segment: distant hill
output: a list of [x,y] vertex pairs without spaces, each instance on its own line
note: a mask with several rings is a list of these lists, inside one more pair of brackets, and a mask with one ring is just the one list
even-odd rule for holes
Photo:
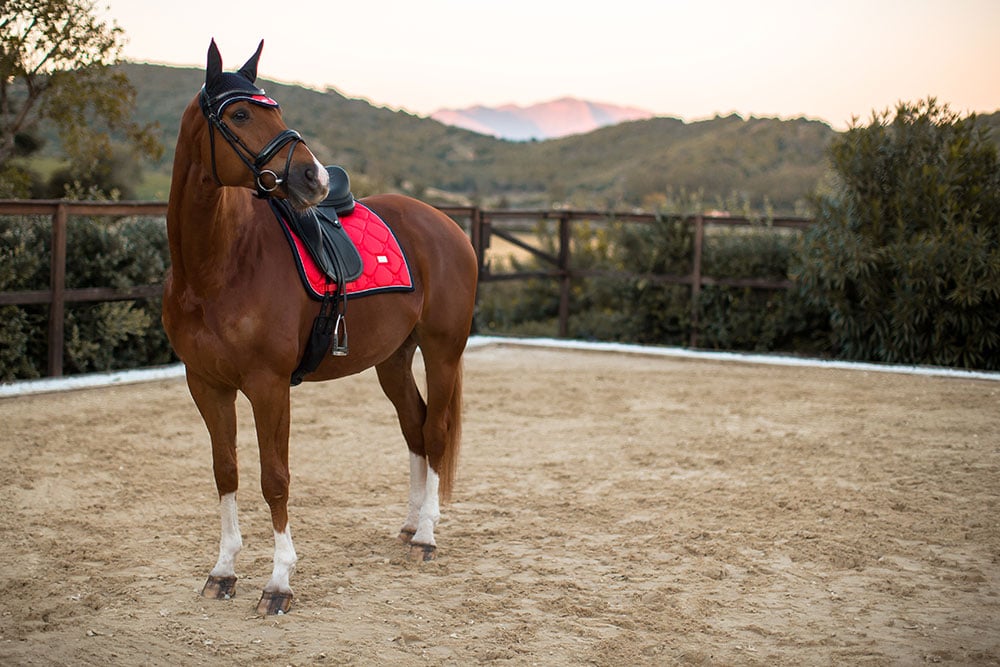
[[[311,149],[325,164],[341,164],[351,173],[353,191],[359,196],[385,191],[406,192],[436,204],[479,204],[484,206],[543,207],[558,205],[603,209],[652,208],[683,193],[698,193],[708,209],[747,204],[759,208],[767,204],[778,214],[802,213],[804,204],[828,170],[826,147],[838,133],[824,122],[802,119],[741,118],[735,115],[694,122],[659,117],[607,126],[588,133],[541,141],[512,142],[345,97],[334,90],[320,91],[261,80],[263,87],[281,103],[287,125],[300,131]],[[120,65],[138,91],[135,113],[138,122],[159,121],[166,154],[160,162],[142,165],[149,188],[139,193],[144,198],[165,199],[181,113],[205,80],[203,70],[143,64]],[[979,117],[1000,143],[999,112]]]
[[[716,208],[735,200],[761,208],[766,202],[778,213],[796,213],[826,172],[825,148],[836,132],[825,123],[803,119],[785,120],[731,116],[689,123],[673,118],[652,118],[607,126],[588,133],[541,141],[516,142],[500,139],[346,97],[334,90],[320,91],[260,79],[259,83],[281,103],[287,125],[299,130],[321,162],[342,165],[351,173],[354,192],[360,196],[383,190],[409,193],[437,204],[480,204],[486,206],[547,207],[556,204],[596,208],[651,207],[681,192],[699,193],[706,206]],[[135,114],[139,122],[158,120],[167,152],[161,162],[149,165],[149,183],[168,183],[181,112],[199,89],[205,75],[201,69],[142,64],[120,65],[138,91]],[[163,184],[143,195],[157,199],[167,196]]]
[[639,109],[565,97],[555,100],[523,107],[515,105],[506,105],[498,107],[475,106],[462,109],[442,109],[433,113],[431,118],[447,125],[464,128],[478,133],[515,141],[542,140],[587,133],[600,128],[624,122],[651,118],[655,114]]

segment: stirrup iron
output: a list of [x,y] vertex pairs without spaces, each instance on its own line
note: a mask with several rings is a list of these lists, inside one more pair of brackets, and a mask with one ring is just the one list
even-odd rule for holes
[[[338,313],[333,327],[331,353],[332,356],[347,356],[349,351],[348,348],[348,337],[346,325],[346,320],[342,313]],[[341,340],[341,331],[342,333],[342,343]]]

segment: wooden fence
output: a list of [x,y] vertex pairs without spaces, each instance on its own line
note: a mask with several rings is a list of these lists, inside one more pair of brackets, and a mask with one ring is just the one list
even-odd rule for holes
[[[546,277],[559,281],[558,336],[567,338],[572,284],[575,279],[592,276],[609,276],[609,272],[573,268],[571,254],[572,226],[574,222],[612,221],[650,224],[661,219],[655,214],[568,210],[494,210],[441,208],[454,217],[469,217],[471,238],[479,259],[480,282],[488,282]],[[642,277],[659,283],[689,285],[691,292],[691,325],[689,343],[691,347],[698,347],[698,298],[702,286],[716,285],[768,289],[786,289],[792,285],[788,280],[716,277],[705,275],[702,270],[705,229],[710,226],[748,227],[760,224],[746,218],[723,215],[696,215],[680,218],[683,223],[693,226],[693,238],[690,273],[683,275],[643,274],[619,271],[613,275],[624,277]],[[550,268],[544,271],[493,273],[484,260],[493,235],[530,253]],[[554,255],[523,241],[510,227],[523,228],[525,221],[551,220],[557,223],[558,244]],[[783,217],[769,220],[768,225],[775,228],[803,230],[812,225],[812,219]]]
[[[558,336],[567,337],[572,284],[575,279],[608,273],[576,269],[572,262],[571,244],[573,223],[583,221],[616,221],[648,224],[658,219],[655,214],[567,210],[486,210],[475,207],[451,207],[441,206],[441,210],[463,225],[469,234],[477,255],[481,283],[545,277],[557,281],[559,290]],[[64,324],[66,303],[118,301],[161,297],[162,284],[144,285],[120,289],[107,287],[67,288],[65,284],[67,224],[70,216],[166,216],[167,204],[160,202],[81,202],[57,200],[0,200],[0,216],[21,215],[51,216],[52,226],[50,281],[47,289],[0,292],[0,305],[49,304],[47,375],[60,377],[63,373]],[[698,296],[702,287],[710,285],[749,287],[764,289],[786,289],[790,284],[787,280],[737,279],[703,275],[702,258],[705,229],[710,226],[749,226],[756,223],[741,217],[698,215],[682,219],[684,223],[693,226],[691,272],[685,275],[647,275],[643,277],[663,283],[689,285],[692,298],[690,345],[696,348],[698,341]],[[547,268],[538,271],[494,273],[487,261],[487,252],[494,236],[534,256]],[[557,246],[554,254],[524,241],[522,232],[526,224],[543,220],[554,221],[557,226]],[[812,221],[802,218],[777,218],[769,221],[769,225],[777,228],[806,229]],[[620,273],[623,277],[636,274]]]

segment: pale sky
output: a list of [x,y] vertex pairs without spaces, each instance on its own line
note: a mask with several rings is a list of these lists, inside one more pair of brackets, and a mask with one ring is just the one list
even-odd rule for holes
[[253,52],[260,38],[266,41],[258,72],[261,78],[337,90],[347,96],[425,116],[438,109],[512,103],[524,106],[565,96],[642,108],[658,115],[697,120],[720,114],[816,118],[843,130],[855,115],[865,122],[873,112],[934,96],[958,113],[1000,111],[1000,0],[842,0],[834,3],[803,0],[463,0],[247,0],[220,2],[213,0],[97,0],[128,36],[124,59],[204,68],[209,40],[216,38],[227,70],[236,70]]

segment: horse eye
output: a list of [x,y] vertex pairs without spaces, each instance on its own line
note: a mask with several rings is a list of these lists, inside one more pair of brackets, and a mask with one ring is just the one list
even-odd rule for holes
[[248,121],[250,118],[250,114],[247,110],[243,109],[238,109],[233,112],[232,116],[232,120],[237,123],[242,123]]

